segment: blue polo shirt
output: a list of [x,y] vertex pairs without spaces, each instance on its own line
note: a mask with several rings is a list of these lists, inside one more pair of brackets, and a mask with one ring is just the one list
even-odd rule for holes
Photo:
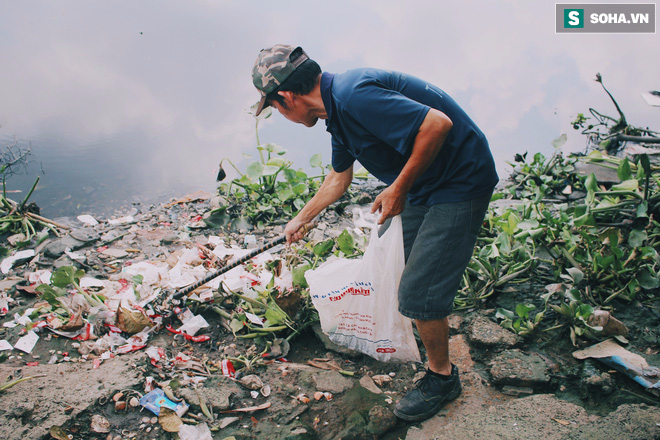
[[332,166],[335,171],[342,172],[351,167],[356,159],[373,175],[388,185],[394,182],[410,156],[417,132],[430,108],[434,108],[446,114],[454,124],[437,157],[424,173],[415,181],[408,195],[411,205],[428,205],[471,200],[490,193],[498,181],[494,161],[484,134],[452,98],[439,88],[418,78],[401,73],[368,68],[350,70],[341,74],[323,73],[321,79],[321,94],[328,117],[326,124],[327,131],[332,135]]

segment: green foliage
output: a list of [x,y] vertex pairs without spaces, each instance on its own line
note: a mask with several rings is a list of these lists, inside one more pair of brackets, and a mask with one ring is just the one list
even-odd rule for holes
[[292,218],[311,198],[323,182],[326,168],[322,163],[321,155],[317,153],[312,156],[309,163],[313,169],[318,168],[320,175],[310,176],[301,169],[293,169],[293,163],[283,158],[287,150],[275,143],[259,144],[258,127],[259,121],[270,116],[270,110],[255,118],[256,123],[258,159],[248,163],[243,173],[226,158],[220,165],[221,171],[220,176],[226,176],[221,164],[226,160],[240,176],[227,183],[220,184],[218,190],[227,201],[226,205],[209,213],[206,219],[207,224],[214,227],[232,224],[236,226],[239,221],[248,228],[251,224],[259,228],[283,217]]
[[[574,345],[579,338],[598,338],[601,329],[588,325],[589,318],[597,307],[611,307],[615,301],[649,303],[657,300],[660,283],[660,224],[653,217],[660,215],[660,200],[658,168],[651,165],[647,155],[641,155],[635,160],[613,157],[596,149],[586,156],[565,158],[557,151],[550,159],[537,152],[528,162],[527,154],[516,156],[510,185],[492,200],[500,199],[505,195],[518,200],[507,207],[489,210],[474,253],[455,301],[456,309],[470,309],[483,307],[489,298],[507,285],[523,282],[529,279],[549,281],[564,286],[559,294],[555,292],[540,296],[535,304],[519,304],[514,311],[499,309],[497,315],[502,325],[523,336],[538,334],[539,329],[548,330],[568,328]],[[594,173],[583,177],[575,171],[578,160],[615,170],[621,182],[610,186],[599,183]],[[578,118],[574,124],[583,124],[586,118]],[[557,147],[561,145],[563,137],[552,143]],[[543,310],[534,313],[539,304],[543,304]]]
[[104,307],[105,297],[95,294],[90,294],[80,287],[80,280],[84,275],[85,272],[72,266],[64,266],[55,270],[51,276],[51,285],[45,283],[36,287],[37,291],[42,292],[43,298],[49,302],[52,306],[60,306],[61,302],[57,299],[65,295],[70,287],[76,289],[87,301],[91,307]]
[[6,197],[5,166],[0,169],[0,174],[2,174],[2,194],[0,194],[0,234],[10,233],[17,234],[22,233],[25,238],[23,241],[17,243],[17,247],[22,247],[28,245],[33,237],[38,237],[38,241],[42,241],[45,237],[37,232],[37,227],[41,226],[51,230],[56,234],[57,233],[47,221],[31,212],[34,208],[28,201],[37,186],[40,179],[38,176],[33,185],[22,201],[18,203]]
[[545,310],[537,313],[532,316],[531,312],[537,307],[532,304],[518,304],[516,307],[515,314],[508,310],[501,308],[498,309],[496,313],[496,319],[501,320],[500,324],[505,328],[507,328],[522,336],[527,336],[533,333],[538,327],[545,314]]

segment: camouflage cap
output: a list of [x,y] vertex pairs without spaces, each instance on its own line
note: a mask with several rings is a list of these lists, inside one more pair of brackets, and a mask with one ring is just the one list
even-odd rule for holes
[[252,77],[254,85],[261,93],[261,99],[257,107],[256,114],[258,116],[266,105],[266,96],[273,91],[277,89],[308,57],[301,47],[295,46],[278,44],[272,47],[261,50],[254,65],[252,73]]

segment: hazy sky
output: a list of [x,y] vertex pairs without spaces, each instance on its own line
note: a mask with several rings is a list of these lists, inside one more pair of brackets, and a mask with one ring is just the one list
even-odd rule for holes
[[[349,68],[371,66],[408,72],[439,85],[462,105],[487,134],[501,173],[515,152],[549,151],[551,140],[563,133],[570,134],[569,149],[584,146],[569,124],[576,114],[594,108],[615,115],[611,102],[594,79],[598,71],[632,123],[660,128],[660,108],[646,105],[639,93],[660,89],[660,37],[656,34],[554,34],[554,1],[339,1],[329,2],[299,1],[272,2],[252,1],[17,1],[0,0],[0,142],[14,138],[30,144],[45,157],[43,185],[53,191],[93,180],[92,190],[115,185],[130,199],[144,187],[175,188],[183,192],[198,186],[212,191],[218,162],[225,157],[243,164],[242,153],[255,153],[254,119],[245,110],[259,98],[249,75],[259,49],[278,43],[299,44],[326,70],[338,73]],[[302,167],[314,153],[321,152],[326,163],[330,158],[329,137],[322,122],[312,129],[294,125],[277,115],[261,123],[260,141],[277,143],[289,149],[289,157]],[[59,168],[75,162],[65,158],[76,155],[88,161],[64,173]]]

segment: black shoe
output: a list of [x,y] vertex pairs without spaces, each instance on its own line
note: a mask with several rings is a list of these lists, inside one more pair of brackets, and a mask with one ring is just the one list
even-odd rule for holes
[[427,371],[425,375],[415,383],[414,388],[403,397],[396,406],[394,410],[394,414],[401,419],[408,421],[419,421],[427,419],[436,413],[448,402],[459,396],[462,390],[457,367],[452,364],[451,375],[449,379],[443,379]]

